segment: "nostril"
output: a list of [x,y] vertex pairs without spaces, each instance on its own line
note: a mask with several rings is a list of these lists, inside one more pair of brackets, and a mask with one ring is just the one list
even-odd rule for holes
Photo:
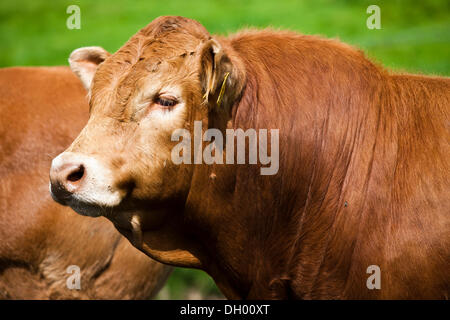
[[82,178],[84,174],[85,170],[83,165],[80,165],[77,169],[72,172],[67,176],[67,180],[71,182],[76,182],[82,179]]

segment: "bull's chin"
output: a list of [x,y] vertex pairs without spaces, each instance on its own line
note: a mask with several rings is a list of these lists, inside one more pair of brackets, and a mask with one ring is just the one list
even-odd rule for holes
[[83,202],[78,200],[72,199],[70,199],[66,204],[79,214],[85,216],[94,217],[98,217],[103,216],[113,209],[110,208],[104,207],[103,207],[96,204]]
[[65,204],[81,215],[93,217],[105,216],[112,221],[118,231],[124,236],[137,248],[152,258],[164,263],[182,267],[202,268],[199,258],[199,253],[194,250],[195,246],[191,244],[191,240],[184,238],[178,227],[173,227],[173,219],[165,219],[168,217],[173,217],[174,212],[161,207],[153,207],[144,209],[140,209],[135,206],[128,206],[123,203],[117,207],[111,208],[101,206],[73,199],[68,199]]

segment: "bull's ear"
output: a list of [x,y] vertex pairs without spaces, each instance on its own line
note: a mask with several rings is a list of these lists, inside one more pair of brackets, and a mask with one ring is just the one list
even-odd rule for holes
[[110,55],[107,51],[100,47],[83,47],[73,51],[70,56],[69,59],[70,66],[72,70],[80,79],[86,89],[90,88],[92,80],[99,64],[103,62]]
[[209,104],[211,108],[217,107],[218,108],[228,103],[233,99],[236,98],[237,92],[242,89],[243,77],[241,70],[236,64],[232,62],[229,56],[219,42],[213,39],[210,39],[203,44],[200,51],[201,66],[200,77],[205,101]]

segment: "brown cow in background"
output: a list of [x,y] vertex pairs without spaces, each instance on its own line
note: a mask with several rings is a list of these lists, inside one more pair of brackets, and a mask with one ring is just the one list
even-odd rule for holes
[[[53,197],[84,215],[107,216],[137,247],[163,263],[202,269],[209,273],[228,298],[379,299],[448,298],[450,294],[450,167],[449,128],[450,78],[391,73],[367,59],[362,52],[340,42],[291,32],[248,31],[229,37],[213,37],[196,21],[180,17],[160,17],[142,29],[113,55],[96,46],[74,50],[70,58],[72,68],[90,91],[91,116],[86,126],[68,149],[53,160],[50,177]],[[179,143],[171,138],[178,129],[195,135],[196,122],[220,132],[233,129],[279,129],[279,171],[272,175],[260,175],[262,164],[205,164],[174,163],[172,151]],[[379,266],[382,288],[372,288],[366,281]],[[224,156],[233,150],[226,147]]]
[[[105,219],[86,219],[76,214],[69,208],[58,205],[51,198],[48,192],[48,172],[52,158],[62,151],[80,131],[88,117],[88,108],[85,90],[76,76],[66,67],[47,68],[9,68],[0,70],[0,299],[147,299],[155,295],[164,283],[171,268],[150,259],[130,245],[128,241],[117,232],[112,224]],[[71,265],[79,266],[81,274],[81,290],[68,289],[66,282],[72,275],[67,268]]]

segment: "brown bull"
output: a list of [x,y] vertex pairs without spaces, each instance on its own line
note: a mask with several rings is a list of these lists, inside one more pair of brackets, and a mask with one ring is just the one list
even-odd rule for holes
[[[85,215],[106,216],[136,246],[151,257],[168,264],[202,269],[209,273],[228,298],[338,298],[406,299],[411,298],[448,298],[450,291],[450,167],[449,130],[450,79],[391,73],[368,60],[362,52],[340,42],[290,32],[248,31],[229,37],[213,37],[197,22],[181,17],[160,17],[141,30],[113,55],[98,47],[81,48],[71,53],[70,64],[90,91],[90,119],[78,137],[68,149],[53,160],[50,176],[53,199]],[[248,135],[248,160],[239,162],[238,147],[221,140],[231,130],[243,129]],[[251,129],[259,132],[259,162],[252,161]],[[261,169],[267,168],[266,153],[269,145],[272,159],[278,159],[277,169],[266,175]],[[194,158],[201,154],[214,157],[212,162],[198,161]],[[270,143],[262,148],[265,137],[270,129]]]
[[[119,234],[107,219],[86,219],[76,214],[69,208],[60,206],[53,201],[48,193],[48,172],[52,158],[62,151],[79,132],[88,119],[88,108],[85,91],[77,77],[66,67],[48,68],[10,68],[0,69],[0,299],[143,299],[152,297],[164,283],[170,269],[149,258],[131,246],[128,241]],[[77,280],[79,274],[79,291]]]

